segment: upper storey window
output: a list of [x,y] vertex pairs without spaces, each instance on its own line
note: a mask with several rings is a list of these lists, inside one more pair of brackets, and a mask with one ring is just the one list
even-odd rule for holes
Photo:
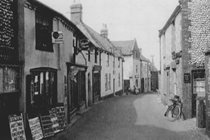
[[39,50],[53,52],[53,48],[51,35],[52,31],[52,17],[47,14],[46,14],[43,12],[36,12],[36,49]]

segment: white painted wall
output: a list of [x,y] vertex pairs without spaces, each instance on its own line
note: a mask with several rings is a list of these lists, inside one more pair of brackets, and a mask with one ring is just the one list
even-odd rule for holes
[[129,76],[130,78],[132,76],[133,68],[133,56],[124,56],[124,61],[125,61],[123,65],[124,73],[123,72],[124,80],[129,80]]

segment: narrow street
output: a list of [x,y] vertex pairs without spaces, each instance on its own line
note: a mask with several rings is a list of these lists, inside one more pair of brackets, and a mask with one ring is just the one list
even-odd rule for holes
[[175,122],[168,121],[163,115],[166,108],[161,104],[160,97],[156,94],[148,94],[146,95],[131,95],[111,98],[104,101],[94,106],[86,113],[79,120],[73,127],[68,129],[62,133],[57,135],[53,140],[208,140],[207,136],[205,136],[201,130],[196,129],[195,124],[195,119],[187,120],[185,121],[179,120]]

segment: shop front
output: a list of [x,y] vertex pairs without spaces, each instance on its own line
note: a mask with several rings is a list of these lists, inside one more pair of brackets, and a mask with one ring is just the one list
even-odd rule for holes
[[27,76],[27,80],[29,80],[25,83],[29,83],[31,84],[27,86],[28,93],[27,91],[27,112],[30,114],[38,115],[40,114],[44,114],[48,113],[51,108],[56,106],[57,104],[57,70],[52,68],[41,67],[41,68],[30,69],[30,75]]
[[86,78],[85,76],[87,67],[82,65],[79,65],[71,63],[67,63],[67,74],[68,76],[67,80],[68,90],[67,96],[68,100],[68,121],[70,122],[73,117],[75,116],[78,111],[80,111],[85,108],[86,102]]

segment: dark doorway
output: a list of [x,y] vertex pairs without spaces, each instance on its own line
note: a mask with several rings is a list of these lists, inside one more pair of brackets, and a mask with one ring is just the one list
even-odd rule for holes
[[144,78],[142,78],[141,81],[141,93],[144,93]]
[[70,81],[69,83],[70,91],[70,101],[69,103],[71,117],[77,110],[78,112],[79,108],[85,104],[86,93],[85,90],[86,92],[85,83],[85,71],[78,71],[74,76],[74,78],[70,77],[72,76],[69,77]]
[[100,73],[98,70],[97,72],[93,72],[93,101],[94,103],[98,101],[99,101],[100,97]]

